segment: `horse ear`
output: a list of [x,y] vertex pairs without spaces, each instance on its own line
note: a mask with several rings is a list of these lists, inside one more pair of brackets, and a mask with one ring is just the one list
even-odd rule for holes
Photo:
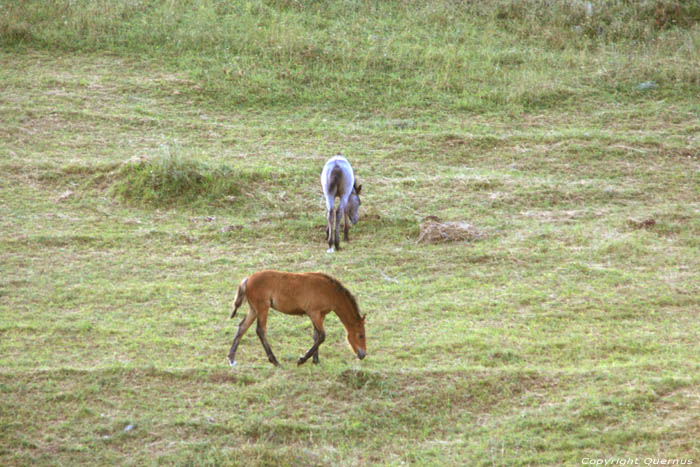
[[362,187],[361,183],[360,185],[355,185],[355,190],[358,195],[360,194]]
[[365,314],[361,316],[361,319],[364,323],[366,315],[366,314]]

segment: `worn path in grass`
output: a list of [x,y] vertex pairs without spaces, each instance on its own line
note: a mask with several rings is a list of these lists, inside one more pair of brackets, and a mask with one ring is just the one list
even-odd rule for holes
[[[700,171],[697,108],[647,98],[626,106],[604,105],[580,115],[575,110],[511,116],[424,112],[397,115],[311,108],[233,112],[202,99],[197,83],[147,62],[109,56],[3,52],[0,56],[0,312],[0,460],[3,464],[122,462],[333,464],[416,463],[546,464],[579,463],[582,457],[698,458],[700,432],[698,378],[700,286]],[[326,271],[342,280],[367,314],[368,359],[353,360],[340,323],[331,317],[319,365],[295,366],[295,358],[312,344],[309,320],[271,314],[268,337],[284,368],[271,368],[253,331],[243,339],[233,371],[225,364],[236,323],[227,319],[237,283],[261,268]],[[191,160],[229,169],[237,184],[235,194],[161,207],[114,196],[123,162],[133,158]],[[340,150],[353,162],[364,186],[361,222],[351,230],[351,242],[338,254],[325,255],[323,202],[317,178],[324,159]],[[427,215],[474,224],[488,234],[481,241],[430,245],[416,244],[419,224]]]

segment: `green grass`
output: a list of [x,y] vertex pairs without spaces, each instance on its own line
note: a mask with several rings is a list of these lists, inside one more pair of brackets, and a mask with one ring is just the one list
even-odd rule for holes
[[332,2],[184,0],[82,1],[53,0],[5,3],[0,28],[0,40],[13,47],[38,47],[69,51],[108,51],[120,54],[135,54],[169,62],[169,69],[178,71],[178,78],[153,83],[161,93],[179,92],[180,99],[206,97],[207,105],[218,102],[229,108],[313,105],[335,113],[339,111],[405,112],[415,108],[447,109],[474,112],[528,112],[546,108],[579,108],[583,104],[595,107],[602,96],[608,103],[633,100],[641,82],[654,81],[660,85],[655,94],[675,100],[681,88],[685,94],[700,83],[696,58],[698,41],[695,31],[700,20],[700,8],[692,1],[598,2],[588,16],[583,2],[550,2],[542,0],[455,3],[449,1],[427,2],[374,2],[346,1]]
[[227,167],[212,168],[193,159],[184,159],[181,155],[171,153],[169,148],[164,148],[165,152],[157,157],[128,161],[118,169],[110,191],[116,198],[127,202],[132,201],[137,203],[168,207],[180,204],[187,204],[203,198],[205,204],[225,199],[233,201],[236,195],[240,195],[240,182],[236,183],[239,176]]
[[[554,2],[549,15],[541,14],[548,2],[239,2],[129,1],[125,2],[0,2],[0,391],[0,464],[371,465],[379,464],[580,465],[583,458],[700,459],[698,311],[700,307],[700,97],[698,9],[694,2],[593,2],[593,15],[587,17],[584,2]],[[235,370],[225,360],[237,323],[228,319],[236,287],[242,278],[262,268],[326,272],[339,278],[356,296],[367,317],[368,358],[353,359],[339,321],[329,316],[320,364],[296,367],[295,360],[312,342],[310,321],[273,313],[268,322],[269,340],[283,368],[273,368],[253,331],[240,342]],[[361,218],[342,252],[325,254],[325,214],[318,176],[326,159],[340,150],[350,159],[363,184]],[[428,215],[472,224],[487,234],[480,241],[431,245],[417,243],[421,221]]]

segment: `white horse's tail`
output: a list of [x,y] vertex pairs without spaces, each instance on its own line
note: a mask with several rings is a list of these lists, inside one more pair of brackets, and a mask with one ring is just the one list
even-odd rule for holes
[[236,297],[234,301],[234,309],[230,317],[230,319],[234,318],[236,314],[237,310],[242,304],[246,296],[246,285],[249,278],[245,278],[239,285],[237,291]]
[[328,189],[328,193],[335,195],[336,193],[339,197],[343,198],[343,193],[340,192],[339,185],[343,176],[343,170],[339,167],[336,166],[331,170],[330,175]]

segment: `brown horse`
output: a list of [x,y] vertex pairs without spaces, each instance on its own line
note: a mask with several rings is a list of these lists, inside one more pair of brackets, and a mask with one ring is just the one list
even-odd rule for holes
[[364,326],[365,317],[360,315],[358,306],[354,297],[339,281],[325,274],[316,272],[308,273],[290,273],[271,270],[263,270],[252,275],[243,280],[238,287],[231,319],[246,298],[249,303],[249,313],[240,323],[228,356],[231,366],[235,365],[235,354],[241,338],[257,317],[257,333],[267,354],[269,361],[276,366],[280,366],[271,349],[266,337],[266,325],[269,308],[272,308],[286,314],[297,315],[306,314],[311,319],[314,329],[312,347],[296,363],[301,366],[312,355],[314,364],[319,362],[318,348],[325,338],[323,323],[325,317],[330,311],[334,311],[346,329],[348,342],[359,359],[363,359],[366,355],[365,333]]

